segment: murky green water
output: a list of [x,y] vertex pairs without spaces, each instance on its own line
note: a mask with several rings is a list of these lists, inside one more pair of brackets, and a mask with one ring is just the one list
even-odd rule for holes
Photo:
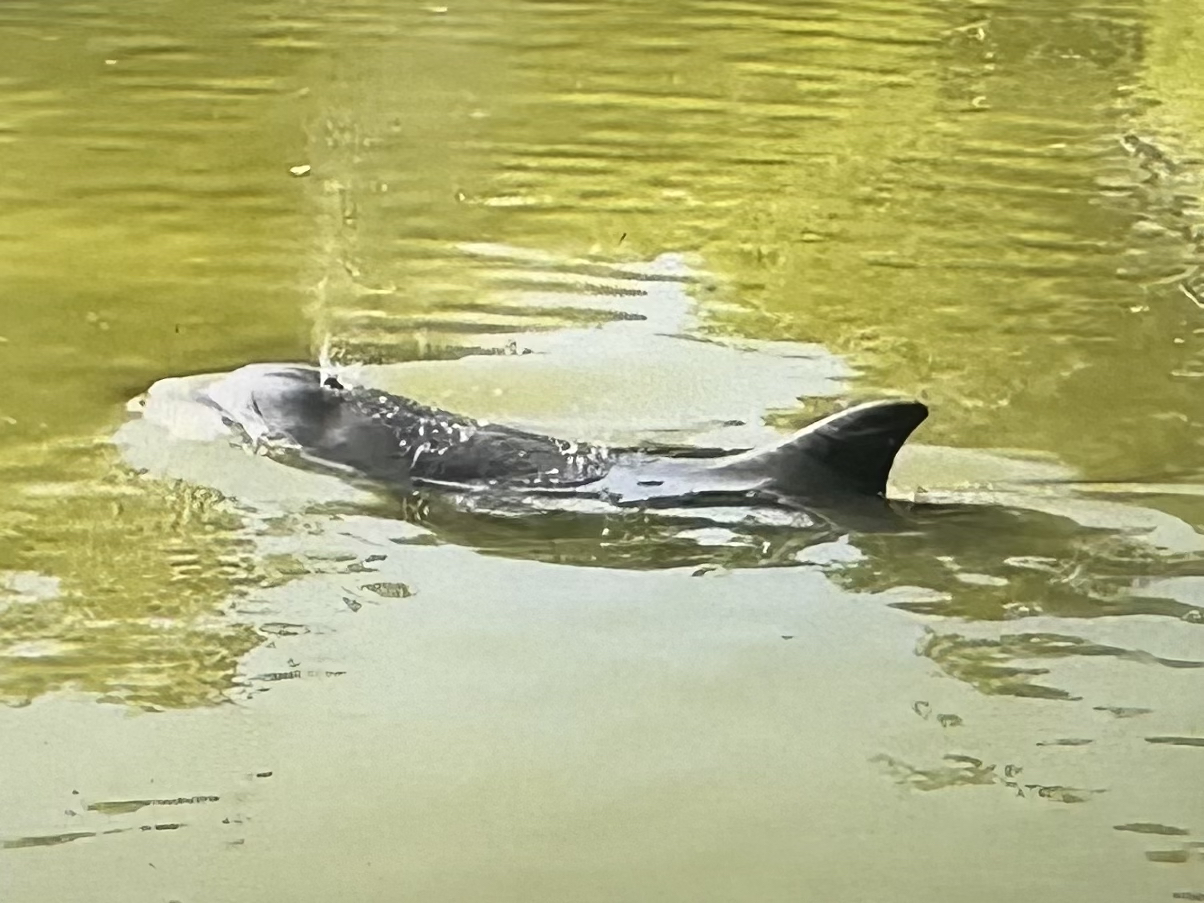
[[[582,2],[88,3],[5,0],[0,11],[0,694],[0,892],[4,901],[655,900],[1118,901],[1204,899],[1204,271],[1204,92],[1198,74],[1204,10],[1198,2]],[[415,520],[384,499],[129,415],[125,403],[157,380],[325,352],[393,389],[470,413],[601,440],[745,445],[853,400],[894,392],[924,397],[934,412],[898,469],[895,492],[981,505],[906,533],[829,535],[647,517],[505,521],[453,512]]]

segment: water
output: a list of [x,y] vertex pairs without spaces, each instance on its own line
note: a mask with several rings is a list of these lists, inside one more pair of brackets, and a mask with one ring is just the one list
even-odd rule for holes
[[[6,901],[327,900],[1171,900],[1203,895],[1204,549],[1204,342],[1198,5],[1180,0],[1122,3],[448,2],[120,4],[7,0],[0,12],[0,356],[7,374],[0,409],[0,894]],[[125,404],[158,380],[226,370],[249,361],[323,358],[394,390],[474,415],[591,439],[745,446],[853,401],[889,394],[921,396],[934,410],[897,470],[896,495],[955,504],[902,532],[820,531],[710,517],[507,517],[409,509],[361,488],[247,456],[158,404],[135,418]]]

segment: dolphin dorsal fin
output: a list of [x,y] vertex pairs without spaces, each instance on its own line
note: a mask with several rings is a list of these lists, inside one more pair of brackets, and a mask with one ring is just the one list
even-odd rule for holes
[[879,496],[885,495],[887,480],[896,454],[913,431],[927,417],[927,407],[920,402],[888,400],[867,403],[830,415],[807,426],[778,443],[749,451],[724,461],[720,468],[763,478],[765,488],[791,498],[813,497],[817,495],[851,493]]

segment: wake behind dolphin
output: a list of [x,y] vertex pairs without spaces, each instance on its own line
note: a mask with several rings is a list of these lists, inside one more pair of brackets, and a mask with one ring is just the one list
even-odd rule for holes
[[302,462],[362,477],[397,489],[446,488],[464,492],[595,499],[620,507],[735,506],[829,507],[885,495],[888,476],[898,450],[927,415],[927,408],[917,401],[881,401],[860,405],[818,420],[781,441],[751,450],[618,449],[560,439],[465,417],[376,389],[346,385],[310,366],[261,364],[242,367],[200,391],[199,400],[219,411],[227,425],[254,444],[291,452]]

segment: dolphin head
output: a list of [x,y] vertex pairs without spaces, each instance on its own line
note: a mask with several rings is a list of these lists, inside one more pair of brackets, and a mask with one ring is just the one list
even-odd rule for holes
[[344,386],[336,377],[325,375],[317,368],[301,365],[258,364],[245,366],[210,385],[201,400],[220,411],[225,421],[253,445],[294,451],[301,460],[324,469],[333,469],[387,482],[396,487],[408,487],[410,462],[402,453],[398,438],[387,425],[355,402],[354,391]]
[[228,422],[254,443],[271,440],[282,441],[305,448],[314,444],[338,410],[341,385],[335,381],[336,388],[325,386],[318,370],[303,366],[247,365],[219,379],[205,390],[202,399],[220,411]]

